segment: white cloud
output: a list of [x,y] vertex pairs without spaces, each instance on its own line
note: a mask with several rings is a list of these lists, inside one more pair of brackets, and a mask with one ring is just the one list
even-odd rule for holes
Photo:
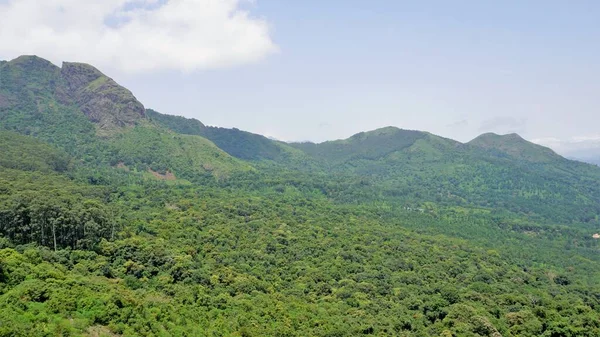
[[265,20],[251,17],[249,13],[241,8],[241,3],[250,0],[44,0],[0,0],[0,56],[12,58],[22,54],[35,54],[59,64],[62,60],[88,62],[98,66],[115,68],[129,72],[136,72],[156,70],[174,70],[189,71],[234,66],[258,61],[278,50],[271,38],[268,24]]
[[544,138],[532,139],[531,141],[538,144],[549,147],[553,149],[560,154],[566,155],[570,155],[578,157],[583,157],[587,154],[595,154],[600,152],[600,135],[587,135],[585,136],[577,136],[565,139],[551,138]]

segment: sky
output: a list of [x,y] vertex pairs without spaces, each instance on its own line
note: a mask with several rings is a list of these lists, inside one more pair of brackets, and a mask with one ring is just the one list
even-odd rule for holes
[[346,138],[358,132],[389,126],[427,131],[461,141],[467,141],[484,132],[518,133],[525,138],[550,147],[562,154],[600,152],[600,2],[595,0],[553,1],[494,1],[306,0],[302,1],[280,0],[44,0],[0,0],[0,59],[11,59],[22,54],[36,54],[60,65],[60,61],[78,61],[91,63],[132,91],[145,106],[164,113],[196,118],[208,125],[235,127],[286,141],[321,141]]

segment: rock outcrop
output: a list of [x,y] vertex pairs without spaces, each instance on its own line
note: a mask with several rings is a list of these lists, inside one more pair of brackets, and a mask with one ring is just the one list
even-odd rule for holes
[[78,106],[85,115],[93,122],[97,124],[100,134],[106,134],[117,128],[135,125],[141,119],[145,119],[145,108],[134,96],[129,90],[121,86],[95,68],[89,65],[80,63],[69,63],[65,62],[62,67],[61,74],[62,81],[65,88],[64,93],[68,99]]

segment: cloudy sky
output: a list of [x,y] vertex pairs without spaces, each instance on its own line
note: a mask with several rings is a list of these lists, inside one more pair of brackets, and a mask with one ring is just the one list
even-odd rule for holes
[[62,60],[90,62],[130,89],[148,107],[166,113],[193,117],[211,125],[239,128],[289,141],[309,140],[320,141],[347,137],[357,132],[390,125],[403,128],[424,130],[465,142],[484,132],[508,133],[517,132],[526,138],[552,147],[563,154],[600,147],[600,1],[521,0],[491,1],[305,0],[301,1],[269,0],[0,0],[0,59],[11,59],[21,54],[36,54],[59,64]]

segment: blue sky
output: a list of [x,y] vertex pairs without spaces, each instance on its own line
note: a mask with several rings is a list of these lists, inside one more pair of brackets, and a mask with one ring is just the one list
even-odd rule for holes
[[[97,66],[129,88],[148,107],[166,113],[193,117],[211,125],[239,128],[289,141],[339,139],[361,131],[391,125],[403,128],[424,130],[465,142],[484,132],[517,133],[565,153],[571,149],[597,145],[600,141],[598,128],[600,101],[600,1],[337,1],[301,1],[257,0],[252,3],[227,0],[236,8],[250,11],[250,18],[264,23],[271,45],[265,41],[264,31],[257,28],[257,36],[262,36],[261,48],[252,49],[257,56],[246,62],[226,53],[223,59],[232,60],[227,63],[199,66],[189,57],[182,61],[183,69],[150,62],[139,71],[129,72],[108,63]],[[191,52],[176,50],[163,56],[176,62]],[[12,57],[15,51],[7,52],[0,49],[0,56]],[[119,55],[107,54],[119,64]],[[87,54],[82,52],[72,57],[81,56],[85,62]],[[245,54],[245,49],[231,48]],[[198,29],[213,29],[204,25]]]

